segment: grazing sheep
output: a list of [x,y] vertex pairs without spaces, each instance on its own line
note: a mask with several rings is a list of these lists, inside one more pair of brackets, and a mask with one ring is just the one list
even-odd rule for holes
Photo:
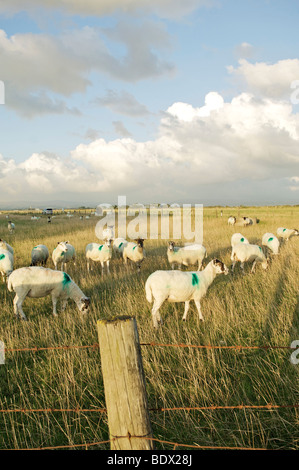
[[181,265],[188,266],[194,265],[198,262],[198,272],[201,268],[203,259],[207,257],[207,253],[205,247],[199,244],[187,245],[183,247],[175,247],[175,243],[171,240],[168,245],[167,254],[168,261],[171,265],[172,269],[174,269],[176,263],[179,269],[181,268]]
[[[102,267],[102,273],[103,275],[105,263],[107,267],[107,271],[109,274],[109,263],[112,257],[112,240],[106,240],[104,244],[91,243],[87,245],[85,251],[87,262],[87,269],[89,273],[90,267],[90,261],[96,262],[100,262]],[[91,269],[92,271],[92,266]]]
[[138,239],[137,238],[136,243],[132,242],[128,242],[125,246],[123,250],[123,256],[124,262],[126,265],[128,259],[135,263],[137,267],[138,272],[140,272],[141,267],[141,263],[143,262],[145,255],[145,251],[143,247],[143,245],[144,239]]
[[223,274],[227,275],[229,271],[227,267],[219,259],[214,259],[208,263],[204,270],[200,272],[183,272],[178,270],[162,271],[163,270],[156,271],[149,276],[145,284],[146,300],[151,303],[154,300],[152,311],[153,327],[157,328],[159,323],[162,324],[162,320],[159,311],[160,308],[165,301],[172,302],[185,302],[185,308],[182,320],[186,321],[190,301],[194,300],[201,321],[204,320],[201,312],[200,303],[201,298],[205,295],[209,287],[215,278],[217,274]]
[[32,249],[31,254],[31,265],[29,266],[36,266],[39,264],[46,266],[47,261],[49,257],[49,252],[48,248],[44,245],[43,244],[39,244]]
[[9,251],[4,249],[0,249],[0,272],[2,276],[3,281],[5,281],[5,276],[7,277],[12,273],[13,269],[14,262],[14,258],[13,254]]
[[228,225],[235,225],[236,221],[236,217],[232,216],[231,215],[228,219]]
[[15,224],[9,220],[8,223],[8,229],[10,233],[13,233],[15,229]]
[[72,260],[75,266],[76,257],[75,248],[67,241],[65,242],[58,242],[58,243],[57,247],[53,250],[52,257],[55,269],[59,268],[58,267],[58,264],[61,263],[61,271],[65,271],[66,269],[66,264]]
[[271,251],[273,254],[278,255],[279,253],[279,241],[277,237],[272,233],[265,233],[262,238],[262,245],[268,247]]
[[126,239],[122,238],[116,238],[113,243],[113,251],[117,254],[122,256],[123,254],[124,247],[128,244],[128,241]]
[[15,315],[23,320],[27,320],[22,308],[23,302],[27,296],[33,298],[40,298],[51,294],[52,298],[53,311],[53,315],[57,316],[56,306],[59,298],[62,300],[62,310],[66,308],[67,301],[70,297],[77,304],[79,311],[84,312],[88,309],[90,303],[90,299],[84,295],[84,294],[74,281],[70,277],[67,273],[53,270],[48,268],[38,267],[23,267],[15,270],[8,278],[8,290],[16,293],[14,300],[14,311]]
[[103,240],[113,240],[114,238],[114,226],[112,225],[113,226],[108,226],[107,228],[103,230]]
[[0,249],[6,250],[10,252],[11,252],[12,256],[14,254],[14,250],[5,240],[1,239],[0,240]]
[[294,236],[299,235],[299,231],[296,229],[289,229],[281,227],[277,229],[277,233],[278,237],[284,239],[282,240],[288,241],[290,237]]
[[231,257],[232,262],[233,260],[232,269],[233,273],[235,265],[238,260],[241,264],[241,268],[244,272],[244,262],[253,262],[251,272],[254,273],[256,263],[259,262],[261,263],[263,269],[267,269],[268,262],[260,246],[251,244],[238,243],[233,247]]
[[241,243],[245,244],[249,244],[249,242],[246,237],[245,237],[240,233],[234,233],[231,238],[231,245],[233,248],[236,244]]

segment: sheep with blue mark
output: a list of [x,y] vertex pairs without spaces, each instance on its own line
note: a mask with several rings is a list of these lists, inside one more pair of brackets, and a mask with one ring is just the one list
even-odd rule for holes
[[299,230],[295,229],[290,229],[281,227],[277,229],[277,233],[278,237],[284,239],[282,240],[288,241],[291,237],[299,235]]
[[149,276],[145,285],[146,298],[149,303],[153,303],[152,314],[153,324],[154,328],[158,328],[159,324],[163,324],[160,314],[159,309],[165,301],[172,302],[185,302],[185,308],[182,320],[186,322],[190,301],[194,300],[201,321],[204,320],[201,310],[200,301],[205,295],[208,289],[218,274],[223,274],[227,275],[229,271],[223,262],[216,258],[209,262],[203,271],[197,272],[174,270],[164,271],[160,270],[156,271]]
[[207,257],[207,252],[205,247],[200,244],[196,244],[188,245],[181,247],[175,247],[175,243],[171,240],[168,245],[167,254],[168,261],[173,269],[177,263],[179,270],[182,265],[187,266],[192,266],[198,264],[198,272],[202,266],[203,259]]
[[247,238],[243,235],[240,233],[234,233],[231,238],[231,243],[232,249],[237,243],[249,244],[249,242]]
[[64,310],[69,298],[75,302],[80,312],[87,312],[90,302],[90,298],[86,296],[74,281],[70,277],[67,273],[37,266],[24,267],[14,270],[9,277],[7,282],[8,290],[16,293],[13,303],[15,316],[19,317],[23,320],[27,320],[26,316],[23,311],[22,305],[26,297],[35,298],[41,298],[51,294],[52,299],[53,315],[57,317],[57,302],[59,298],[62,302],[62,310]]
[[14,265],[14,258],[13,254],[9,251],[4,249],[0,249],[0,272],[2,276],[3,282],[4,282],[7,277],[12,273]]
[[58,266],[61,262],[61,271],[66,271],[66,265],[71,261],[73,261],[74,265],[76,264],[76,255],[75,248],[67,241],[63,242],[62,240],[62,242],[58,242],[57,247],[53,250],[52,255],[52,259],[54,264],[54,268],[58,270]]
[[109,264],[112,257],[112,240],[108,239],[110,240],[105,240],[104,244],[90,243],[86,246],[85,252],[87,263],[87,267],[88,273],[92,267],[91,262],[100,262],[102,267],[102,276],[104,272],[105,263],[106,265],[108,274],[110,272],[109,268]]
[[270,249],[271,253],[278,255],[279,253],[279,241],[277,237],[272,233],[265,233],[262,238],[262,245],[265,246]]
[[116,238],[113,243],[113,252],[114,252],[118,255],[122,256],[123,254],[124,247],[128,244],[128,241],[125,239],[121,237],[117,238]]
[[251,272],[253,273],[255,270],[256,263],[261,263],[262,268],[265,270],[268,266],[268,261],[261,247],[257,245],[251,244],[245,244],[241,242],[237,244],[233,247],[231,257],[231,261],[233,261],[232,268],[233,273],[235,266],[237,262],[241,262],[240,267],[244,273],[244,262],[253,262]]
[[48,247],[42,244],[41,244],[34,246],[31,252],[31,265],[29,266],[36,266],[39,264],[45,266],[49,257],[49,252]]
[[136,264],[138,272],[140,272],[141,266],[141,264],[144,260],[145,256],[145,252],[143,244],[144,244],[144,239],[138,238],[136,241],[136,243],[132,242],[128,242],[125,246],[123,250],[123,259],[125,264],[127,264],[128,259],[129,260]]

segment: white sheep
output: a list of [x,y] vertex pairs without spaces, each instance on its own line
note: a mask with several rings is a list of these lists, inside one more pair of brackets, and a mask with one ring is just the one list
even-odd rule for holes
[[75,248],[67,241],[65,242],[58,242],[57,247],[53,250],[52,255],[52,259],[56,270],[58,268],[58,264],[61,263],[61,270],[64,271],[66,270],[66,264],[71,261],[73,261],[75,266],[76,258]]
[[49,257],[49,252],[48,247],[42,244],[41,244],[34,246],[31,252],[31,265],[29,266],[36,266],[39,264],[46,266],[47,261]]
[[114,238],[114,227],[113,225],[111,226],[107,226],[107,228],[103,229],[103,240],[113,240]]
[[174,270],[176,263],[180,269],[181,265],[188,266],[194,265],[198,262],[198,271],[200,270],[202,265],[203,259],[207,257],[206,249],[203,245],[199,244],[188,245],[181,247],[175,247],[175,243],[171,240],[168,245],[167,254],[168,261]]
[[268,247],[271,251],[272,253],[276,255],[279,254],[279,241],[277,237],[272,233],[265,233],[262,238],[262,245]]
[[296,229],[289,229],[281,227],[277,229],[277,233],[278,237],[284,239],[282,240],[288,241],[290,237],[294,236],[299,235],[299,231]]
[[5,276],[7,277],[12,273],[14,264],[14,258],[13,254],[9,251],[4,249],[0,249],[0,272],[2,276],[3,281],[5,281]]
[[6,250],[10,252],[11,252],[12,255],[14,255],[14,250],[5,240],[1,239],[0,240],[0,249]]
[[24,267],[17,269],[9,276],[7,284],[10,292],[15,292],[15,297],[13,302],[15,315],[23,320],[27,320],[22,308],[23,302],[27,296],[33,298],[40,298],[51,294],[52,298],[53,311],[53,315],[57,316],[56,304],[59,298],[62,300],[62,310],[66,308],[67,301],[70,297],[77,305],[79,311],[84,312],[89,308],[90,301],[67,273],[53,270],[48,268],[38,267]]
[[112,257],[112,240],[106,240],[104,244],[91,243],[86,246],[85,254],[87,261],[87,269],[89,273],[90,267],[90,261],[96,262],[100,262],[102,267],[102,273],[103,275],[105,263],[107,268],[107,272],[109,273],[109,264]]
[[140,271],[141,267],[141,263],[143,262],[145,255],[145,251],[143,245],[144,241],[145,240],[140,238],[136,240],[136,243],[132,242],[128,242],[125,246],[123,250],[123,259],[125,264],[127,264],[127,260],[129,259],[137,265],[137,270]]
[[233,247],[231,257],[231,261],[233,261],[232,268],[233,273],[235,265],[238,260],[241,264],[241,269],[244,270],[244,262],[253,262],[251,272],[253,273],[255,269],[255,266],[257,262],[261,263],[263,269],[267,269],[268,262],[260,246],[251,244],[238,243]]
[[117,254],[122,256],[123,254],[124,247],[128,244],[128,241],[126,239],[119,237],[120,238],[116,238],[113,243],[113,251]]
[[228,219],[228,225],[235,225],[236,221],[236,217],[232,216],[231,215]]
[[245,244],[249,244],[249,242],[246,237],[245,237],[240,233],[234,233],[231,238],[231,245],[233,248],[236,244],[241,243]]
[[10,233],[13,233],[15,229],[15,225],[10,219],[8,222],[8,229]]
[[150,303],[154,300],[152,311],[153,327],[157,328],[159,323],[162,324],[162,320],[159,311],[160,308],[165,301],[172,302],[185,302],[185,308],[182,320],[186,321],[190,301],[194,300],[201,321],[205,320],[201,312],[200,301],[204,296],[217,274],[223,274],[227,275],[229,271],[227,267],[219,259],[214,259],[208,263],[204,270],[200,272],[195,272],[175,270],[163,271],[162,270],[156,271],[149,276],[145,284],[146,300]]

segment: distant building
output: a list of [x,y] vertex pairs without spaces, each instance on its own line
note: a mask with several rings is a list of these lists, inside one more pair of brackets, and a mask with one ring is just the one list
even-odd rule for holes
[[48,208],[43,210],[43,215],[51,215],[53,214],[53,210],[52,208]]

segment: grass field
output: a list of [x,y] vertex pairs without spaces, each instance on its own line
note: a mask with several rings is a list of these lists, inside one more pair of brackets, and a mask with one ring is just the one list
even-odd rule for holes
[[[69,240],[77,250],[77,267],[68,267],[68,272],[85,294],[91,297],[91,307],[88,315],[82,316],[70,300],[66,311],[56,318],[52,316],[51,299],[26,299],[23,306],[28,322],[14,319],[12,304],[14,295],[0,282],[1,305],[0,338],[8,349],[92,345],[98,342],[96,325],[97,319],[130,314],[136,317],[141,342],[180,343],[199,345],[276,345],[289,347],[292,341],[299,340],[299,313],[298,290],[299,268],[299,237],[295,237],[281,247],[280,255],[273,258],[267,272],[258,266],[255,273],[242,275],[237,265],[234,276],[218,276],[201,304],[205,322],[200,323],[194,304],[190,309],[187,322],[182,324],[183,304],[164,304],[160,311],[165,325],[157,331],[153,330],[149,304],[145,300],[144,284],[149,274],[158,269],[169,269],[166,254],[167,241],[145,241],[146,257],[139,276],[133,268],[126,269],[118,258],[111,261],[111,274],[101,277],[101,267],[87,274],[84,252],[86,244],[95,240],[95,218],[80,220],[78,216],[69,219],[64,215],[57,215],[49,225],[46,217],[32,222],[27,214],[14,214],[12,218],[16,225],[15,234],[9,235],[7,221],[3,212],[0,216],[0,234],[15,250],[15,268],[29,265],[31,249],[38,243],[46,244],[51,253],[58,241]],[[298,385],[299,365],[290,363],[290,349],[206,349],[141,346],[150,408],[197,407],[216,405],[223,406],[272,404],[286,406],[278,409],[241,409],[150,412],[154,437],[161,440],[200,446],[293,449],[299,449],[299,409],[293,406],[299,403]],[[51,409],[84,409],[105,408],[99,349],[83,349],[7,352],[5,365],[0,365],[0,449],[70,446],[104,441],[109,438],[106,414],[95,412],[51,411]],[[260,218],[260,224],[244,228],[228,227],[227,216],[238,214],[238,208],[224,208],[222,218],[219,208],[204,208],[204,241],[208,254],[208,261],[217,256],[230,267],[230,236],[239,230],[253,243],[260,242],[264,232],[274,232],[281,226],[298,228],[299,207],[278,207],[244,208],[244,215]],[[11,412],[17,409],[36,409],[49,411]],[[99,444],[90,449],[109,449],[109,444]],[[170,448],[165,444],[157,443],[157,449]],[[52,260],[48,260],[48,267],[53,267]]]

